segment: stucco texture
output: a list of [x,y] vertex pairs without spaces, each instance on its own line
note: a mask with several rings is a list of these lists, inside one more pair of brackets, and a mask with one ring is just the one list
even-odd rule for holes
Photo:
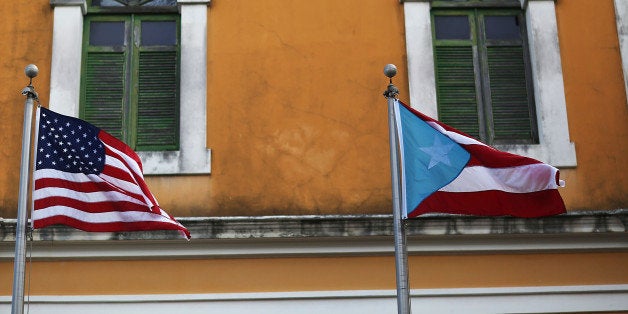
[[38,76],[34,79],[33,84],[42,104],[47,104],[49,92],[50,78],[50,61],[52,37],[52,12],[48,0],[39,0],[35,1],[4,1],[0,7],[0,28],[2,32],[0,44],[0,116],[4,120],[0,125],[0,217],[16,217],[19,182],[19,173],[21,153],[21,144],[25,97],[21,95],[21,90],[30,83],[24,72],[25,66],[32,63],[36,64],[40,70]]
[[594,1],[574,0],[557,2],[557,17],[569,123],[570,136],[576,147],[577,160],[578,166],[574,169],[564,169],[560,172],[568,185],[561,191],[568,208],[572,210],[585,209],[608,209],[627,208],[628,204],[628,139],[628,108],[622,72],[613,0]]
[[[390,189],[387,105],[382,93],[389,82],[382,72],[385,64],[394,62],[401,69],[405,67],[404,59],[403,7],[386,1],[345,0],[340,6],[331,0],[313,2],[276,0],[258,1],[237,0],[212,2],[208,16],[208,146],[212,151],[212,172],[210,177],[150,178],[150,183],[163,206],[180,215],[249,215],[367,213],[390,212]],[[404,95],[408,95],[406,74],[401,71],[395,81]]]

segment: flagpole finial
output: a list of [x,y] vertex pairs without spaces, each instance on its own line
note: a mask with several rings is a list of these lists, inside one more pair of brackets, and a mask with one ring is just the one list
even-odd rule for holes
[[27,77],[29,77],[29,85],[22,90],[22,95],[24,95],[33,99],[39,102],[37,93],[36,93],[34,88],[32,85],[32,79],[37,76],[39,71],[37,66],[34,64],[30,64],[25,67],[25,68],[24,72]]
[[395,65],[393,64],[387,64],[384,68],[384,74],[391,79],[397,74],[397,69]]
[[32,79],[38,75],[38,67],[34,64],[30,64],[25,67],[25,75]]
[[37,76],[39,71],[37,66],[34,64],[30,64],[26,66],[24,71],[26,76],[29,77],[30,81],[29,82],[29,86],[32,86],[32,79]]
[[392,79],[397,73],[397,69],[395,65],[393,64],[387,64],[384,68],[384,73],[389,79],[389,84],[386,91],[384,92],[384,96],[387,98],[395,98],[398,96],[399,92],[398,88],[392,84]]

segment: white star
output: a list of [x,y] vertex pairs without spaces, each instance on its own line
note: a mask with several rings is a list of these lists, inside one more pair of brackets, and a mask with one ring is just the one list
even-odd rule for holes
[[454,143],[447,144],[443,144],[438,136],[435,135],[433,145],[430,147],[420,147],[421,150],[430,156],[430,161],[428,167],[430,169],[435,166],[441,163],[451,166],[451,163],[449,159],[448,154],[454,146]]

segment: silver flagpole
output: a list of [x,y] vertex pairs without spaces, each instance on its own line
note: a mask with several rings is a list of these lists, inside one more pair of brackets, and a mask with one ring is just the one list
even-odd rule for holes
[[32,118],[34,104],[34,100],[37,99],[37,95],[32,84],[32,80],[38,73],[38,69],[33,63],[25,67],[25,73],[30,79],[29,85],[22,90],[22,94],[27,97],[25,102],[24,111],[24,117],[20,174],[20,180],[18,200],[18,205],[15,247],[14,269],[14,273],[12,297],[12,314],[19,314],[23,313],[24,303],[24,287],[25,271],[26,249],[26,233],[28,194],[29,174],[30,165]]
[[394,104],[399,91],[392,83],[392,77],[396,76],[397,70],[393,64],[387,64],[384,69],[384,74],[390,79],[390,83],[384,94],[388,102],[389,126],[390,158],[392,187],[393,209],[393,227],[395,243],[395,252],[397,287],[397,300],[398,314],[411,314],[411,306],[409,288],[407,253],[405,231],[405,226],[402,219],[400,200],[400,185],[399,176],[400,170],[399,165],[397,144],[398,144]]

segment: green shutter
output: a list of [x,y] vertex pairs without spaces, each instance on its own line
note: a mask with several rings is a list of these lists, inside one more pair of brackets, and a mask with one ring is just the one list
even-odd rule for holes
[[476,138],[480,137],[478,114],[478,109],[476,89],[476,80],[475,76],[473,51],[471,46],[435,46],[436,77],[439,120],[460,130]]
[[83,115],[84,119],[106,131],[119,139],[123,139],[123,125],[124,117],[123,110],[125,79],[124,74],[125,60],[125,56],[123,52],[87,52],[86,68],[84,71],[84,101]]
[[532,116],[531,103],[527,87],[523,48],[519,46],[495,46],[487,48],[488,77],[489,75],[493,131],[493,141],[506,141],[510,143],[534,141],[533,126],[534,121]]
[[178,150],[179,127],[178,106],[178,70],[177,51],[141,51],[139,57],[139,77],[136,142],[136,149],[141,150]]

